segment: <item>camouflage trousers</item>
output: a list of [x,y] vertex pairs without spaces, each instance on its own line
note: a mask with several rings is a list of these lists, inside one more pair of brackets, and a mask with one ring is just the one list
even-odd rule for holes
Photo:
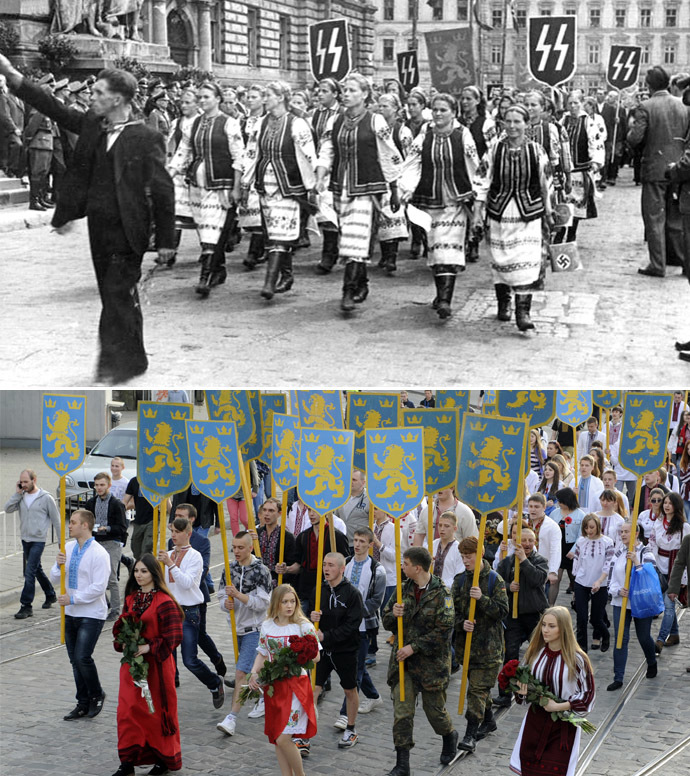
[[[406,671],[404,687],[405,701],[400,701],[400,685],[398,684],[392,689],[391,694],[394,709],[393,738],[395,747],[409,749],[414,747],[413,732],[415,709],[417,701],[417,694],[409,675]],[[453,731],[453,724],[446,708],[446,690],[421,691],[422,705],[427,718],[435,733],[442,736]]]
[[470,665],[468,672],[467,707],[465,717],[469,720],[473,719],[480,722],[484,719],[485,712],[491,709],[491,692],[503,663],[496,663],[487,665],[475,666]]

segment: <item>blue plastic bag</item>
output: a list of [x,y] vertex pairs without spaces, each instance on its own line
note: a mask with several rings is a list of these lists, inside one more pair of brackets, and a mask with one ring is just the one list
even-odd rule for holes
[[643,563],[640,569],[633,569],[631,574],[629,596],[632,617],[643,618],[653,617],[663,612],[665,608],[661,587],[657,573],[652,563]]

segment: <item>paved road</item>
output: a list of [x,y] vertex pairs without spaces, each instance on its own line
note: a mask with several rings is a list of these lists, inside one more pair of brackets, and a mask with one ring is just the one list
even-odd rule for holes
[[[185,233],[177,266],[156,274],[143,292],[146,343],[152,366],[138,385],[183,384],[193,374],[198,385],[222,384],[233,387],[273,384],[289,387],[336,385],[395,387],[413,376],[420,384],[506,387],[535,382],[551,385],[586,384],[589,388],[638,383],[664,389],[690,372],[672,349],[675,338],[687,339],[690,331],[679,312],[689,304],[688,284],[676,267],[665,280],[643,278],[635,273],[646,261],[639,207],[640,189],[633,186],[627,168],[618,187],[605,191],[598,220],[580,225],[580,246],[585,268],[578,273],[547,274],[547,290],[535,295],[534,314],[538,334],[533,338],[519,333],[513,323],[496,322],[487,251],[458,278],[453,318],[443,325],[427,305],[433,296],[431,277],[423,262],[401,259],[398,275],[389,279],[373,268],[371,298],[346,320],[339,311],[342,269],[325,278],[312,274],[319,247],[298,253],[294,290],[268,304],[258,295],[263,281],[262,272],[246,273],[241,268],[246,242],[229,259],[229,281],[202,302],[191,292],[198,273],[196,237]],[[70,237],[52,235],[47,227],[3,233],[0,255],[4,302],[0,313],[2,385],[31,387],[92,385],[99,306],[84,227],[82,223]],[[152,267],[152,254],[146,255],[145,268]]]

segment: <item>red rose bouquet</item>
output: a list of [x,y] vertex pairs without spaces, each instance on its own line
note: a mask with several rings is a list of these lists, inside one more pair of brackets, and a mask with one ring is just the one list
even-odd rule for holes
[[[532,674],[527,666],[520,664],[518,660],[512,660],[506,663],[499,674],[498,679],[499,688],[504,691],[509,690],[515,693],[519,692],[519,684],[527,685],[527,695],[525,699],[527,703],[534,704],[541,707],[545,707],[550,699],[559,703],[563,702]],[[554,721],[560,719],[581,728],[585,733],[592,734],[596,729],[594,725],[585,718],[570,710],[551,712],[551,716]]]

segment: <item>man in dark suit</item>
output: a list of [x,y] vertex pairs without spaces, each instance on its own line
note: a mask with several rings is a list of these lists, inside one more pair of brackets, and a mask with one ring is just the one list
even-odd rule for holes
[[148,246],[151,222],[155,224],[156,246],[160,263],[167,263],[174,255],[174,186],[165,168],[165,149],[163,137],[140,121],[131,119],[131,103],[138,85],[130,73],[113,69],[101,71],[92,90],[92,106],[86,114],[65,105],[26,80],[0,53],[0,70],[17,96],[79,137],[63,180],[52,222],[58,233],[65,233],[71,221],[87,216],[91,251],[103,307],[99,327],[101,349],[96,379],[107,384],[118,384],[144,373],[148,366],[143,340],[143,320],[137,290],[143,255]]
[[[625,135],[625,130],[627,122],[627,114],[623,107],[616,108],[619,102],[619,93],[611,90],[606,97],[606,101],[600,110],[607,130],[607,138],[605,142],[606,157],[605,166],[602,172],[602,178],[607,185],[615,185],[616,183]],[[615,132],[615,148],[613,142],[614,138]]]
[[633,148],[642,147],[642,193],[641,204],[650,261],[648,266],[638,269],[639,274],[655,277],[664,277],[667,263],[683,264],[683,238],[681,218],[677,200],[673,196],[674,188],[665,176],[667,165],[678,160],[684,152],[684,139],[689,131],[690,115],[687,108],[679,99],[672,96],[668,90],[670,78],[666,70],[658,65],[647,70],[646,81],[652,96],[641,103],[635,111],[634,123],[627,135],[628,144]]

